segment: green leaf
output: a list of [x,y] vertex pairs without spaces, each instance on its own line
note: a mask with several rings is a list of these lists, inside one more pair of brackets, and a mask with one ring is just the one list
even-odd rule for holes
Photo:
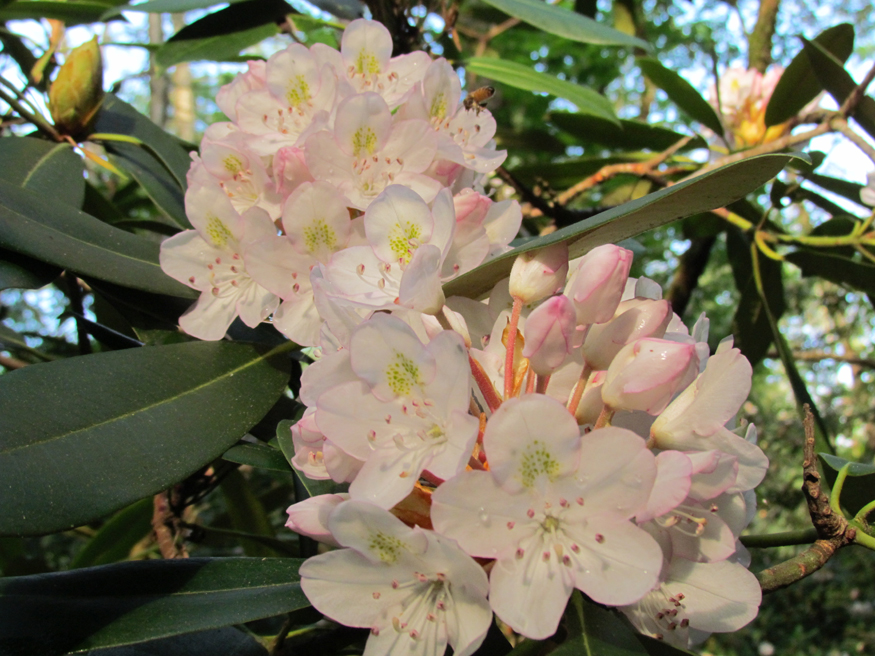
[[[172,175],[180,189],[184,191],[187,185],[186,176],[191,164],[191,159],[187,151],[177,139],[162,129],[130,105],[111,94],[106,95],[92,132],[97,133],[120,134],[135,137],[149,146],[149,151]],[[106,141],[103,143],[110,152],[115,152],[118,142]],[[124,157],[126,151],[122,148],[120,156]],[[185,225],[190,227],[186,220]]]
[[679,74],[663,66],[658,60],[651,58],[638,58],[637,62],[643,72],[655,85],[663,90],[672,102],[691,118],[698,121],[719,135],[723,135],[723,126],[715,110],[699,93],[690,83]]
[[152,13],[174,13],[185,12],[197,9],[205,9],[222,4],[236,4],[247,0],[224,0],[224,2],[217,0],[149,0],[151,1],[139,3],[122,5],[116,9],[119,11],[134,11]]
[[78,526],[168,487],[222,454],[267,412],[287,386],[289,362],[275,350],[266,354],[255,346],[223,342],[192,342],[174,345],[149,347],[77,357],[28,367],[0,376],[0,489],[6,491],[0,510],[0,535],[36,535]]
[[[238,531],[267,537],[273,539],[275,534],[262,504],[252,491],[248,482],[238,470],[234,469],[222,479],[220,485],[232,527]],[[246,555],[256,557],[266,557],[279,555],[275,550],[261,543],[242,538],[240,542]]]
[[0,290],[13,288],[26,289],[37,289],[56,279],[61,272],[60,268],[45,263],[39,260],[0,247]]
[[871,294],[875,294],[875,265],[865,260],[856,261],[830,249],[800,249],[786,255],[785,259],[799,267],[804,277],[817,276],[845,287],[850,287]]
[[571,258],[577,257],[600,245],[618,242],[682,218],[724,206],[742,197],[776,175],[786,164],[793,155],[763,155],[725,166],[624,204],[548,235],[531,240],[510,252],[500,256],[446,284],[444,290],[447,297],[455,295],[479,298],[488,293],[497,281],[509,275],[514,261],[519,254],[561,242],[568,243]]
[[857,514],[862,507],[875,500],[875,465],[853,462],[829,453],[818,453],[821,460],[831,471],[838,472],[846,463],[850,462],[848,476],[843,485],[840,498],[841,506],[847,510],[853,515]]
[[532,0],[483,0],[488,4],[511,16],[551,34],[577,42],[601,45],[615,45],[652,50],[651,46],[647,42],[606,26],[578,13],[558,6]]
[[0,180],[0,246],[76,272],[141,290],[193,299],[197,293],[166,275],[161,269],[158,261],[159,245],[108,225],[55,199],[49,194],[32,192]]
[[182,29],[165,43],[156,53],[156,60],[159,66],[166,68],[180,62],[201,60],[222,61],[230,57],[236,57],[244,49],[278,33],[277,22],[285,19],[286,14],[293,13],[293,9],[283,0],[246,0],[207,15]]
[[[765,126],[772,126],[785,122],[794,116],[821,92],[824,88],[818,79],[804,48],[794,58],[784,71],[771,96],[765,115]],[[813,40],[842,62],[845,62],[853,51],[854,37],[854,27],[848,23],[827,28]]]
[[60,573],[0,579],[0,652],[11,656],[41,654],[49,655],[139,643],[161,638],[232,625],[287,613],[310,605],[300,588],[298,570],[303,560],[287,558],[268,559],[242,558],[191,558],[187,559],[138,561]]
[[844,197],[861,206],[860,192],[864,187],[864,185],[824,175],[812,173],[804,175],[807,180],[831,192]]
[[241,442],[233,446],[221,456],[225,460],[240,464],[287,473],[291,472],[291,467],[282,451],[269,446],[245,442]]
[[[107,11],[106,3],[79,1],[74,2],[45,0],[19,0],[0,9],[0,21],[32,19],[37,20],[46,18],[63,21],[67,27],[98,22],[103,20],[102,16]],[[110,19],[115,20],[125,20],[121,15]]]
[[153,501],[150,497],[141,500],[121,510],[103,524],[98,531],[76,554],[70,564],[70,569],[75,569],[111,563],[126,560],[132,548],[152,531]]
[[616,611],[607,610],[585,599],[579,591],[575,590],[572,594],[565,615],[569,638],[550,654],[557,656],[625,656],[646,655],[647,652],[636,637],[636,633],[630,625],[618,616]]
[[123,646],[86,653],[90,656],[215,656],[219,654],[223,656],[268,656],[268,650],[254,637],[234,627],[224,627],[222,628],[182,635],[137,644],[133,646]]
[[85,191],[84,166],[82,159],[74,153],[70,145],[65,143],[56,143],[28,137],[10,137],[0,139],[0,178],[20,187],[39,193],[44,193],[50,189],[53,197],[77,209],[82,207]]
[[[844,68],[841,62],[829,52],[817,43],[804,40],[804,51],[810,61],[818,80],[825,90],[830,93],[840,106],[858,85]],[[870,136],[875,137],[875,100],[868,96],[863,95],[851,115]]]
[[568,100],[576,105],[580,113],[591,114],[612,122],[617,121],[613,107],[605,97],[590,89],[534,70],[528,66],[514,62],[488,57],[475,57],[467,60],[465,66],[466,70],[515,88],[535,92],[544,92]]
[[[552,112],[548,117],[551,123],[575,137],[583,143],[594,143],[619,149],[664,151],[686,136],[672,130],[637,121],[621,119],[618,124],[590,115],[559,112]],[[697,136],[683,150],[707,147],[704,140]]]

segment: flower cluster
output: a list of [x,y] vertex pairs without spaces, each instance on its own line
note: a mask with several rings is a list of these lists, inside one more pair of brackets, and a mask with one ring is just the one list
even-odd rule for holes
[[772,94],[784,71],[782,67],[776,66],[769,69],[765,75],[756,70],[733,67],[726,70],[719,80],[719,96],[715,87],[711,86],[710,101],[722,116],[727,132],[733,140],[735,148],[744,148],[773,141],[786,133],[789,128],[787,123],[772,126],[767,128],[765,124],[765,112]]
[[161,252],[166,272],[203,293],[180,323],[185,331],[204,339],[220,339],[236,316],[252,326],[268,317],[290,339],[315,349],[316,361],[304,370],[300,398],[308,409],[292,430],[295,469],[311,479],[349,483],[348,493],[313,497],[289,507],[289,528],[335,548],[307,561],[300,570],[303,589],[317,610],[343,624],[371,629],[365,655],[474,653],[484,639],[494,615],[522,636],[540,640],[554,634],[573,589],[623,612],[640,631],[684,648],[709,632],[734,630],[749,622],[759,610],[760,590],[738,538],[754,513],[754,490],[769,466],[752,426],[736,427],[735,418],[750,389],[751,367],[728,339],[711,355],[705,316],[688,330],[652,280],[629,278],[632,252],[606,244],[571,262],[564,243],[518,255],[509,277],[497,283],[487,300],[445,296],[441,284],[505,250],[520,226],[519,206],[490,200],[478,182],[505,157],[491,147],[495,124],[487,109],[460,104],[459,80],[448,63],[418,54],[391,59],[389,34],[375,22],[352,21],[339,51],[294,45],[225,86],[217,100],[232,122],[211,126],[190,174],[187,210],[195,229],[166,240]]

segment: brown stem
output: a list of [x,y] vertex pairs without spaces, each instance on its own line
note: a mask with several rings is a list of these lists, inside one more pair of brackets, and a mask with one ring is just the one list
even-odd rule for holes
[[712,249],[716,241],[715,236],[693,238],[687,251],[680,256],[678,267],[672,280],[668,291],[667,298],[671,305],[673,311],[681,317],[683,317],[693,292],[696,288],[699,280],[705,269],[709,260]]
[[771,53],[773,36],[775,31],[776,21],[779,5],[779,0],[761,0],[759,8],[757,21],[749,38],[749,67],[757,70],[763,74],[772,61]]
[[153,509],[152,526],[160,552],[165,559],[187,558],[188,554],[183,544],[177,544],[175,520],[169,503],[169,493],[165,491],[157,494],[153,498]]
[[0,365],[8,370],[20,369],[28,366],[28,363],[11,357],[0,354]]
[[821,489],[821,476],[817,469],[817,457],[815,451],[815,419],[807,403],[803,408],[804,414],[803,424],[805,436],[802,491],[806,499],[812,523],[818,535],[818,540],[812,545],[796,556],[773,567],[762,571],[756,575],[765,594],[788,586],[808,576],[825,565],[838,549],[851,543],[856,536],[856,531],[843,516],[834,512],[830,506],[828,494]]
[[846,98],[839,111],[841,115],[846,116],[851,115],[862,98],[869,85],[875,78],[875,65],[873,65],[859,85],[852,91],[850,95]]

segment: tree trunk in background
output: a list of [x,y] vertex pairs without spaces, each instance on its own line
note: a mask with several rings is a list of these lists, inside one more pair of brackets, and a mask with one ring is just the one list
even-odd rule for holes
[[776,21],[780,0],[761,0],[756,24],[749,38],[749,68],[754,68],[763,73],[772,62],[771,52],[772,48],[772,39],[775,31]]
[[[172,77],[172,88],[170,94],[170,101],[172,108],[172,116],[169,128],[181,139],[188,142],[195,142],[195,100],[192,85],[192,77],[189,63],[181,63],[176,65]],[[180,14],[172,14],[172,20],[176,31],[185,26],[184,16]]]
[[[167,76],[158,72],[154,54],[150,54],[150,68],[149,72],[150,90],[149,110],[151,121],[164,128],[167,116],[168,86]],[[162,26],[162,14],[149,14],[149,43],[154,44],[160,44],[164,42],[164,38]]]

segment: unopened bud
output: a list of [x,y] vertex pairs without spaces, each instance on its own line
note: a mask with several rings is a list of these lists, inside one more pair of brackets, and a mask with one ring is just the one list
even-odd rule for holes
[[633,258],[632,252],[618,246],[607,244],[596,248],[585,255],[578,263],[564,292],[574,303],[578,325],[605,323],[613,317],[622,296]]
[[572,303],[565,295],[559,295],[547,300],[533,311],[526,320],[525,329],[525,347],[521,355],[529,359],[530,367],[539,375],[550,375],[561,366],[572,349],[575,324],[575,311]]
[[87,42],[76,48],[70,53],[49,90],[49,109],[55,125],[60,132],[74,136],[80,133],[92,122],[98,111],[104,97],[103,82],[103,70],[100,50],[95,36],[91,41]]
[[510,276],[509,285],[509,290],[512,297],[521,299],[525,304],[537,301],[550,296],[561,290],[564,285],[568,269],[568,246],[563,242],[539,250],[526,252],[518,256],[513,265]]
[[625,346],[639,339],[649,337],[662,338],[673,315],[669,303],[664,300],[658,301],[647,299],[631,299],[620,304],[617,309],[615,318],[608,322],[591,326],[583,346],[583,354],[589,366],[596,370],[606,370],[619,351]]

